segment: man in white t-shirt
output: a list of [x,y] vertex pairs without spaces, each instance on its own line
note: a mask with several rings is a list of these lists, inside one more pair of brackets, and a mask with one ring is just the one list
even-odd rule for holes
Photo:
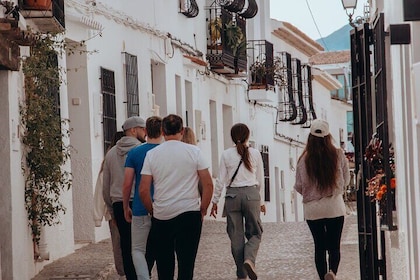
[[[181,117],[172,114],[162,119],[162,131],[166,141],[147,153],[141,173],[140,192],[141,199],[148,212],[153,215],[150,234],[154,235],[156,254],[156,260],[159,279],[173,279],[175,263],[174,252],[178,259],[178,279],[188,280],[193,278],[194,265],[201,233],[203,218],[206,214],[213,192],[213,183],[208,169],[209,167],[200,150],[197,146],[181,142],[183,131],[183,122]],[[153,203],[150,194],[150,189],[152,181],[154,186]],[[198,188],[199,180],[202,184],[203,190],[201,198]]]

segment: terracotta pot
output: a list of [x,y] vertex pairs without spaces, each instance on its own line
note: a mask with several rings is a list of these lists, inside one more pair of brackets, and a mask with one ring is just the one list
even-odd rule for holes
[[28,8],[36,10],[50,10],[51,8],[52,0],[24,0],[24,5],[27,9]]

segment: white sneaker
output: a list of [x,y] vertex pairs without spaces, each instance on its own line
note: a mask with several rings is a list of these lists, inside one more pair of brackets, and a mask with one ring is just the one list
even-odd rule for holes
[[331,271],[329,271],[326,275],[325,273],[324,280],[336,280],[336,278],[335,274]]

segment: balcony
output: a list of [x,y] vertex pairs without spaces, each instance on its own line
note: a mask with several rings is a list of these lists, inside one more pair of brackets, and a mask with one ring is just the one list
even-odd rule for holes
[[275,75],[275,69],[273,53],[273,44],[265,40],[251,40],[247,42],[247,54],[249,58],[250,65],[248,73],[249,95],[249,99],[259,102],[274,102],[278,99],[276,94],[274,77]]
[[64,4],[64,0],[19,0],[20,12],[25,18],[28,23],[33,23],[37,30],[41,32],[47,32],[56,33],[64,31],[65,27]]
[[249,76],[249,89],[265,89],[269,90],[274,88],[275,84],[276,67],[273,54],[273,44],[265,40],[250,40],[247,44],[247,54],[250,59]]
[[245,19],[221,7],[215,7],[209,8],[207,20],[208,21],[207,52],[207,59],[209,62],[211,70],[217,73],[232,76],[239,76],[246,71],[247,67],[246,46],[246,23]]
[[0,18],[0,70],[7,70],[18,71],[20,66],[19,60],[20,54],[20,50],[19,46],[29,46],[33,41],[32,35],[30,33],[23,31],[19,28],[19,23],[18,19],[11,16],[5,18]]

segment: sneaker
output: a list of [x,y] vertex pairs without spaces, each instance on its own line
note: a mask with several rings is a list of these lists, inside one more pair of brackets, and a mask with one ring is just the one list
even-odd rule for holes
[[245,268],[247,272],[250,279],[253,280],[257,280],[257,275],[255,271],[255,268],[253,262],[249,260],[245,260],[244,265]]
[[335,274],[331,271],[329,271],[326,275],[325,273],[324,280],[336,280],[336,278]]

